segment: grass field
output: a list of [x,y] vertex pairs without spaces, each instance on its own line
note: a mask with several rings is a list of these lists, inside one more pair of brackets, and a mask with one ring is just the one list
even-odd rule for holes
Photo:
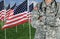
[[[18,25],[17,29],[17,33],[16,31],[16,27],[11,28],[7,29],[6,28],[6,33],[7,39],[29,39],[29,24],[28,23],[24,23],[26,24]],[[0,39],[5,39],[5,31],[4,30],[0,30]],[[34,38],[35,29],[31,27],[31,35],[32,39]],[[2,24],[3,26],[3,24],[0,20],[0,29]]]

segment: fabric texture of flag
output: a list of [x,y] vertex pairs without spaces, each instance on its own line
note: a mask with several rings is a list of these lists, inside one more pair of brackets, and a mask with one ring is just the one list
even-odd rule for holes
[[10,16],[13,16],[14,12],[14,10],[10,9],[6,11],[6,20],[8,20]]
[[4,9],[4,1],[2,0],[0,3],[0,11]]
[[18,7],[14,10],[14,14],[23,13],[21,12],[27,11],[27,0],[24,1],[24,2],[17,6]]
[[0,20],[2,20],[3,22],[4,18],[4,1],[2,0],[0,3]]
[[8,19],[5,24],[2,28],[2,29],[11,28],[17,25],[25,23],[28,21],[28,17],[27,14],[28,16],[27,7],[27,0],[26,0],[18,6],[14,11],[14,15],[9,17],[9,21]]
[[28,15],[27,17],[28,13],[26,12],[22,12],[24,13],[20,13],[16,15],[10,17],[10,20],[7,20],[5,25],[2,27],[3,29],[8,28],[14,27],[15,26],[21,24],[28,22]]
[[0,11],[0,20],[2,20],[3,22],[5,15],[5,11],[7,10],[4,10]]
[[30,13],[33,9],[33,2],[29,7],[29,11]]
[[[11,15],[12,17],[14,13],[14,9],[16,6],[16,2],[12,7],[7,10],[6,15],[6,19],[8,20]],[[7,8],[10,7],[9,5]]]

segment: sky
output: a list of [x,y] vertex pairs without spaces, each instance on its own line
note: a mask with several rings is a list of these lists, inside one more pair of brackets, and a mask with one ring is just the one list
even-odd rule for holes
[[24,0],[5,0],[5,3],[7,7],[9,3],[11,6],[12,7],[16,2],[17,5],[21,4]]
[[[7,7],[10,3],[11,7],[16,3],[18,6],[20,4],[24,1],[26,0],[4,0],[5,2],[5,6]],[[37,2],[41,2],[43,0],[29,0],[29,4],[33,1]],[[60,0],[55,0],[59,2],[60,2]],[[0,1],[1,1],[2,0],[0,0]]]

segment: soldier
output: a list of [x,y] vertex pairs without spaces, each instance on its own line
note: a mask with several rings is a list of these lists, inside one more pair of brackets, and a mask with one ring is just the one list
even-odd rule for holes
[[31,14],[32,15],[31,20],[32,28],[33,26],[36,30],[35,37],[34,39],[60,39],[58,35],[60,34],[57,32],[60,32],[60,28],[58,27],[60,27],[58,23],[57,25],[58,21],[57,23],[57,17],[59,20],[60,16],[60,8],[59,3],[58,3],[54,0],[44,0],[40,3],[37,3],[36,7],[34,9]]

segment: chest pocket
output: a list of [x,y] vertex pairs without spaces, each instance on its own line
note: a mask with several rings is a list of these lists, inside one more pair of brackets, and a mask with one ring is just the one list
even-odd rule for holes
[[46,15],[46,20],[45,20],[48,25],[55,26],[56,22],[56,17],[54,13],[50,13],[52,14]]

